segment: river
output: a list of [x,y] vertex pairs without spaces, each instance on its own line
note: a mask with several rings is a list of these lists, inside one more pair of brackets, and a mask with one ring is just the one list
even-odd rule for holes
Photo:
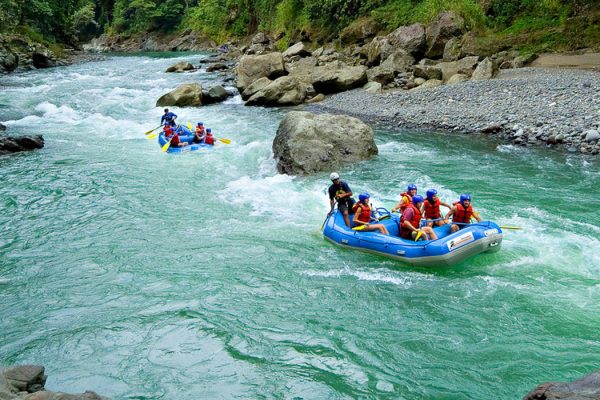
[[159,124],[162,109],[154,106],[157,98],[181,83],[199,80],[206,86],[218,78],[201,70],[190,74],[167,74],[162,71],[179,60],[197,62],[202,54],[110,56],[101,61],[0,77],[0,119],[15,134],[44,134],[45,149],[0,157],[0,365],[31,363],[46,365],[49,390],[80,392],[88,389],[116,399],[268,398],[303,399],[426,399],[520,398],[542,381],[573,380],[600,367],[600,201],[600,167],[596,161],[544,149],[511,147],[473,136],[375,130],[380,153],[375,159],[339,170],[355,192],[370,191],[374,205],[392,208],[406,184],[416,182],[421,192],[435,186],[443,200],[452,201],[462,192],[472,193],[474,207],[485,218],[524,229],[506,231],[501,252],[481,255],[453,268],[413,268],[373,255],[337,248],[322,239],[319,229],[328,209],[327,191],[329,171],[308,178],[278,175],[270,147],[285,109],[246,108],[238,98],[202,108],[172,108],[182,122],[203,121],[218,137],[232,139],[230,146],[219,142],[212,151],[173,155],[162,153],[157,142],[146,140],[143,133]]

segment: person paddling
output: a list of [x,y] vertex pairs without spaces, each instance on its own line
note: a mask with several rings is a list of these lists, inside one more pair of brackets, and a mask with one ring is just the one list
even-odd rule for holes
[[473,210],[471,203],[471,196],[468,194],[461,194],[458,202],[453,203],[453,206],[445,217],[446,224],[449,222],[449,217],[452,216],[453,218],[453,223],[451,227],[451,232],[453,233],[463,228],[470,223],[471,217],[475,218],[478,222],[482,221],[478,213]]
[[161,124],[163,125],[167,125],[174,126],[176,125],[175,120],[178,116],[172,112],[171,111],[170,113],[168,108],[164,108],[164,113],[161,119]]
[[[422,217],[421,210],[424,200],[421,195],[414,195],[412,198],[412,202],[408,204],[402,212],[400,223],[400,237],[407,239],[411,239],[416,240],[420,238],[427,240],[433,240],[437,239],[437,236],[432,228],[427,226],[420,228],[420,222]],[[426,235],[418,234],[420,231]]]
[[193,143],[203,143],[204,138],[206,133],[205,128],[203,122],[198,122],[195,128]]
[[333,184],[329,186],[328,191],[332,211],[337,200],[338,208],[342,213],[346,224],[350,228],[349,210],[351,209],[355,202],[352,198],[352,192],[348,184],[344,181],[340,180],[340,175],[336,172],[330,173],[330,179]]
[[165,133],[165,137],[170,140],[170,144],[169,147],[183,147],[188,145],[188,143],[186,142],[182,142],[181,143],[180,138],[178,133],[174,131],[172,127],[168,125],[166,125],[163,129]]
[[406,191],[400,194],[400,201],[397,205],[393,207],[391,211],[393,212],[400,211],[402,212],[412,201],[412,197],[416,195],[417,193],[417,186],[414,184],[409,184]]
[[214,145],[214,137],[212,133],[212,129],[207,127],[206,132],[204,139],[204,143],[210,145]]
[[426,193],[426,198],[424,201],[424,206],[425,218],[428,220],[436,220],[427,222],[427,226],[431,227],[436,226],[441,226],[447,224],[441,216],[440,206],[444,206],[450,210],[452,207],[446,203],[443,202],[438,198],[436,189],[429,189]]
[[364,225],[363,231],[373,231],[378,230],[381,234],[390,235],[385,225],[377,223],[373,224],[370,223],[371,219],[371,213],[372,209],[369,203],[370,194],[366,192],[364,192],[359,195],[359,201],[355,207],[356,211],[354,215],[353,221],[355,225]]

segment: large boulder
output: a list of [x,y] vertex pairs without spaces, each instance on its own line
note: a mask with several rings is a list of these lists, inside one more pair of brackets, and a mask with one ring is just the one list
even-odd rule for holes
[[328,65],[314,68],[312,75],[312,85],[317,92],[325,94],[340,92],[363,86],[367,82],[366,67],[364,66],[358,66],[348,67],[333,65]]
[[472,75],[472,80],[483,80],[492,79],[496,75],[498,71],[498,67],[495,62],[494,62],[488,57],[487,57],[478,64]]
[[405,50],[398,50],[389,55],[381,64],[381,67],[392,70],[395,73],[405,72],[410,69],[415,62],[415,58]]
[[355,118],[343,115],[320,114],[298,111],[292,111],[287,114],[280,123],[276,136],[273,142],[273,151],[279,172],[292,175],[304,175],[326,170],[335,169],[342,165],[354,163],[371,158],[377,154],[378,150],[374,140],[373,130],[361,121]]
[[392,53],[397,50],[387,37],[375,37],[370,43],[365,46],[362,51],[365,53],[367,60],[367,66],[374,66],[378,65],[381,61],[386,59]]
[[214,103],[221,102],[227,99],[229,95],[227,91],[220,85],[216,85],[205,91],[202,91],[202,104],[209,104]]
[[5,154],[17,152],[26,151],[43,148],[44,144],[44,140],[42,135],[34,135],[32,136],[21,136],[17,137],[7,136],[0,136],[0,154]]
[[19,61],[18,56],[8,49],[0,47],[0,72],[10,72],[14,70],[18,67]]
[[283,57],[287,57],[286,58],[295,56],[304,57],[311,55],[311,52],[308,50],[303,42],[299,42],[291,46],[285,51],[283,53]]
[[239,91],[242,92],[253,82],[258,79],[264,77],[271,79],[275,79],[285,74],[285,68],[283,56],[282,54],[278,52],[261,55],[246,55],[242,56],[236,69],[236,75],[235,79],[236,85]]
[[453,37],[446,42],[443,53],[443,61],[447,62],[458,61],[461,57],[461,39],[457,38],[458,37]]
[[401,26],[387,36],[388,40],[391,45],[402,49],[409,53],[417,59],[422,58],[427,48],[425,28],[422,24],[417,23],[407,26]]
[[284,106],[295,105],[303,103],[305,99],[314,96],[315,92],[312,86],[294,76],[283,76],[275,80],[257,92],[247,101],[246,105]]
[[187,106],[198,106],[202,104],[202,86],[198,83],[192,83],[188,84],[184,84],[179,86],[174,90],[162,96],[157,100],[156,105],[157,107],[168,106],[178,106],[182,107]]
[[184,61],[181,61],[169,67],[165,70],[165,72],[170,73],[174,72],[178,73],[186,71],[193,70],[194,68],[192,64],[188,62]]
[[439,67],[435,66],[419,65],[415,65],[413,72],[415,77],[423,78],[427,80],[434,79],[438,80],[442,80],[443,72]]
[[427,26],[426,31],[427,50],[425,55],[429,58],[437,58],[442,56],[443,54],[446,43],[451,38],[460,36],[463,34],[465,26],[465,22],[463,18],[453,12],[448,11],[439,14],[436,20]]
[[465,57],[457,61],[449,62],[441,62],[436,65],[437,68],[441,69],[442,73],[442,79],[445,81],[449,80],[451,77],[457,74],[462,74],[471,77],[480,59],[476,56],[468,56],[470,57]]
[[91,391],[87,391],[81,394],[70,394],[59,392],[46,391],[44,387],[47,377],[43,366],[35,365],[23,365],[19,366],[15,366],[5,370],[0,373],[0,399],[5,400],[19,400],[23,399],[32,400],[110,400],[107,398],[99,395]]
[[261,77],[263,78],[260,78],[255,81],[244,90],[241,94],[242,99],[244,100],[248,100],[253,95],[270,84],[272,81],[265,77]]
[[571,382],[548,382],[541,384],[525,396],[523,400],[595,400],[600,399],[600,369],[588,375],[581,379]]

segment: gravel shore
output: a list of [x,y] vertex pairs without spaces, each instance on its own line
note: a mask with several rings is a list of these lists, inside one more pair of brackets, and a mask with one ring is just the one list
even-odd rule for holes
[[600,72],[559,69],[522,68],[501,71],[497,78],[490,80],[470,81],[428,89],[421,89],[390,91],[378,94],[372,94],[360,89],[341,93],[328,97],[325,101],[311,106],[311,110],[348,114],[370,122],[392,127],[454,131],[464,133],[479,133],[494,134],[511,143],[524,146],[537,144],[550,147],[559,146],[569,151],[596,155],[600,154]]

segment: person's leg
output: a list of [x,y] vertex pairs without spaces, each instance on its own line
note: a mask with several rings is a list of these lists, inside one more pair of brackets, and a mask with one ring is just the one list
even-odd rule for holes
[[436,240],[437,238],[437,236],[432,228],[428,227],[423,227],[422,229],[424,233],[428,236],[429,240]]
[[346,209],[342,211],[344,219],[346,226],[350,227],[351,226],[349,218],[348,210]]

